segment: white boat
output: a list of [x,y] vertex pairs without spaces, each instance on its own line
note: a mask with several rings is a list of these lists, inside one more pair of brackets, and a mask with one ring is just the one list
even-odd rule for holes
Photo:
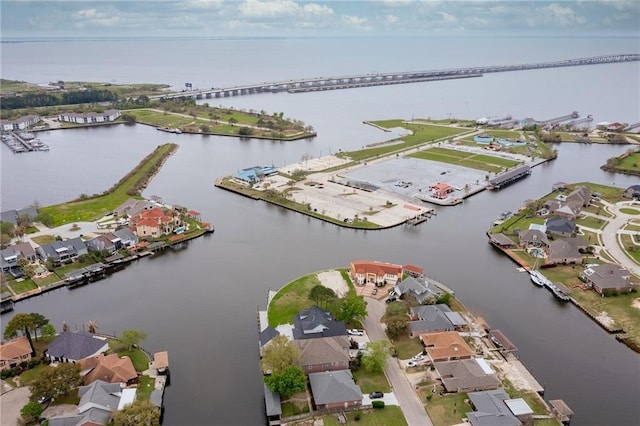
[[542,287],[545,286],[545,282],[549,282],[548,281],[541,273],[536,270],[532,270],[531,272],[530,270],[530,277],[532,282],[538,286]]

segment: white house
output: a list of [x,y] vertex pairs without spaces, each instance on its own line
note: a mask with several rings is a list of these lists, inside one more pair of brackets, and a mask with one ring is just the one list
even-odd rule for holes
[[63,113],[58,116],[59,121],[64,122],[83,124],[101,123],[115,121],[121,114],[119,110],[115,110],[106,110],[102,113],[97,113],[93,112],[87,113]]
[[37,123],[41,120],[40,116],[36,115],[27,115],[14,120],[0,120],[0,122],[3,131],[23,130]]

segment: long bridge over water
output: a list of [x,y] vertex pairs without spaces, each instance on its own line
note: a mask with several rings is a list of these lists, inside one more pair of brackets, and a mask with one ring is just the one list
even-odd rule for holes
[[487,73],[492,73],[540,69],[616,63],[640,61],[640,54],[616,54],[563,60],[559,61],[521,64],[472,67],[424,71],[363,74],[329,77],[306,78],[293,80],[260,83],[229,87],[187,91],[161,95],[151,96],[150,99],[161,99],[182,98],[203,99],[245,95],[261,93],[273,93],[284,92],[295,93],[332,90],[353,88],[443,80],[481,77]]

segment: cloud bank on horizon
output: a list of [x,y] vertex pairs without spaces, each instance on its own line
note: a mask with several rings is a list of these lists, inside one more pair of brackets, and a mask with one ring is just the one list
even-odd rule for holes
[[520,0],[506,1],[482,0],[448,1],[426,0],[331,1],[315,0],[233,0],[75,1],[3,0],[1,6],[2,39],[16,37],[119,37],[192,36],[196,37],[281,36],[432,35],[640,35],[640,3],[636,0],[532,1]]

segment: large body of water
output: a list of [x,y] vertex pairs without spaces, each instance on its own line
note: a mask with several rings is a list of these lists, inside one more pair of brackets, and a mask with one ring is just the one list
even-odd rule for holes
[[[144,192],[198,210],[217,227],[214,235],[193,241],[185,250],[143,260],[103,281],[72,291],[63,289],[16,304],[16,312],[42,312],[59,328],[63,321],[80,328],[89,320],[96,320],[103,332],[120,334],[124,328],[145,329],[149,335],[144,345],[149,351],[169,350],[173,382],[165,394],[166,425],[255,425],[264,423],[262,395],[258,366],[256,307],[263,307],[267,293],[304,274],[321,269],[346,266],[356,258],[422,265],[429,275],[447,284],[474,313],[480,314],[518,345],[520,357],[546,389],[546,398],[562,398],[575,410],[574,425],[640,425],[640,358],[572,306],[558,304],[550,293],[533,286],[525,275],[486,242],[485,230],[502,211],[516,209],[525,199],[536,198],[548,192],[555,181],[591,181],[625,187],[638,180],[601,171],[598,166],[627,147],[561,145],[559,159],[534,169],[532,176],[504,190],[479,194],[457,207],[439,209],[438,217],[418,227],[365,232],[344,229],[214,188],[213,179],[252,165],[295,163],[306,153],[317,156],[358,147],[385,138],[385,134],[362,124],[363,120],[389,118],[513,115],[519,117],[552,118],[575,110],[601,120],[635,122],[640,120],[640,65],[630,63],[587,67],[495,74],[475,79],[304,94],[268,94],[212,100],[215,104],[284,113],[314,126],[319,136],[312,140],[281,142],[168,134],[140,125],[43,132],[38,136],[52,148],[50,152],[14,155],[3,145],[1,149],[1,209],[18,208],[35,202],[55,203],[108,188],[157,145],[169,141],[181,145]],[[638,39],[397,39],[313,39],[32,42],[2,44],[2,78],[41,82],[57,80],[170,83],[176,87],[191,81],[196,88],[304,77],[381,71],[431,69],[485,64],[516,63],[640,51]]]

